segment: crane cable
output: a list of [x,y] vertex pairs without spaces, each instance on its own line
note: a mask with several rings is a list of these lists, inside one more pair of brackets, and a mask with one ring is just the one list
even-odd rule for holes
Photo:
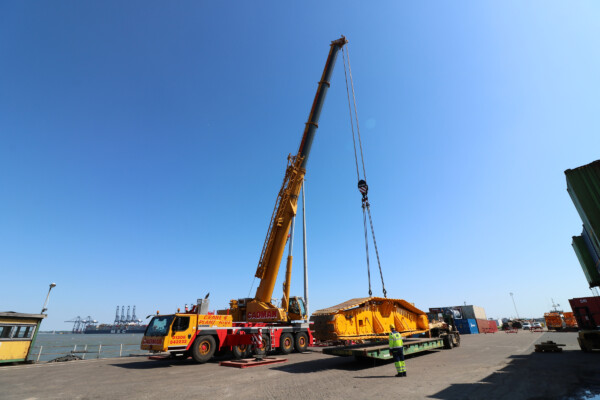
[[[344,65],[344,70],[347,93],[352,135],[358,184],[358,188],[362,196],[363,223],[364,227],[367,268],[369,291],[369,296],[372,296],[370,270],[367,221],[367,213],[369,218],[369,222],[381,278],[384,297],[387,298],[387,293],[385,287],[383,275],[377,246],[372,218],[370,210],[370,204],[368,200],[368,186],[366,182],[366,172],[358,119],[356,101],[350,63],[347,43],[342,49]],[[356,140],[355,135],[358,139],[363,175],[363,179],[360,178],[360,175],[356,145]],[[352,90],[352,94],[354,109],[354,118],[356,121],[356,136],[354,130],[353,116],[350,96],[350,92],[348,82],[348,75],[350,76],[350,85]],[[346,61],[348,64],[348,73],[346,71]]]

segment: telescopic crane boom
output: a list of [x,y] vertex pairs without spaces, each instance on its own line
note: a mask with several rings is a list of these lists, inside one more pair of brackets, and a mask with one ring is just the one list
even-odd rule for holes
[[254,298],[247,299],[231,300],[230,311],[233,316],[234,321],[248,321],[265,322],[298,320],[306,318],[304,304],[301,298],[295,297],[290,299],[291,255],[288,259],[282,305],[281,309],[271,303],[274,289],[291,224],[296,214],[298,198],[306,171],[306,167],[312,144],[318,125],[319,118],[326,95],[330,85],[330,80],[338,51],[347,43],[347,39],[343,36],[331,43],[330,49],[303,134],[297,154],[288,156],[288,162],[282,186],[279,192],[259,261],[255,276],[261,280]]

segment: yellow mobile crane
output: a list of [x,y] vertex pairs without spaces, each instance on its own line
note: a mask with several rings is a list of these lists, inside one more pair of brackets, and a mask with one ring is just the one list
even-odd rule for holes
[[[317,90],[297,154],[293,156],[288,156],[288,162],[282,186],[279,192],[259,261],[255,276],[261,280],[254,297],[231,300],[229,310],[218,310],[219,314],[231,314],[234,321],[261,322],[288,322],[307,319],[305,303],[302,297],[290,297],[291,272],[292,268],[292,254],[288,255],[281,308],[272,303],[272,296],[289,233],[297,210],[298,196],[300,192],[306,171],[306,167],[313,140],[317,129],[320,115],[327,91],[330,85],[329,81],[334,67],[337,53],[348,41],[343,37],[332,42],[322,76],[319,82]],[[290,237],[290,246],[294,238]]]
[[229,309],[219,310],[215,316],[208,313],[208,296],[188,311],[164,315],[157,314],[150,322],[141,343],[141,349],[157,352],[170,352],[173,356],[182,357],[191,356],[196,362],[205,363],[215,355],[230,350],[236,358],[247,357],[252,351],[259,353],[277,349],[285,355],[294,350],[304,352],[313,339],[308,322],[293,322],[307,319],[305,303],[301,297],[290,297],[292,259],[291,253],[287,260],[282,307],[273,304],[272,296],[287,239],[297,208],[298,196],[300,192],[312,143],[318,126],[318,122],[338,51],[348,42],[343,36],[332,42],[324,69],[304,131],[298,152],[295,156],[289,156],[283,183],[278,194],[255,276],[261,280],[254,298],[231,300]]

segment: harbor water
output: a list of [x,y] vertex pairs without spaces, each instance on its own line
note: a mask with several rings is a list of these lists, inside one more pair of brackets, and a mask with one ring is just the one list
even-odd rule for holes
[[148,354],[147,351],[140,350],[140,345],[143,334],[96,334],[92,335],[84,334],[65,334],[39,333],[30,353],[28,360],[33,361],[46,362],[67,355],[75,355],[84,359],[89,359],[123,357]]

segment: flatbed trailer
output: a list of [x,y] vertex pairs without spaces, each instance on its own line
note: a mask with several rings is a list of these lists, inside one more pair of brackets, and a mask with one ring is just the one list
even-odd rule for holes
[[[389,343],[382,341],[363,344],[325,348],[321,351],[325,354],[340,356],[353,356],[358,359],[376,359],[387,360],[393,358],[389,350]],[[404,355],[408,355],[440,348],[449,348],[448,341],[440,337],[435,338],[403,338]]]

